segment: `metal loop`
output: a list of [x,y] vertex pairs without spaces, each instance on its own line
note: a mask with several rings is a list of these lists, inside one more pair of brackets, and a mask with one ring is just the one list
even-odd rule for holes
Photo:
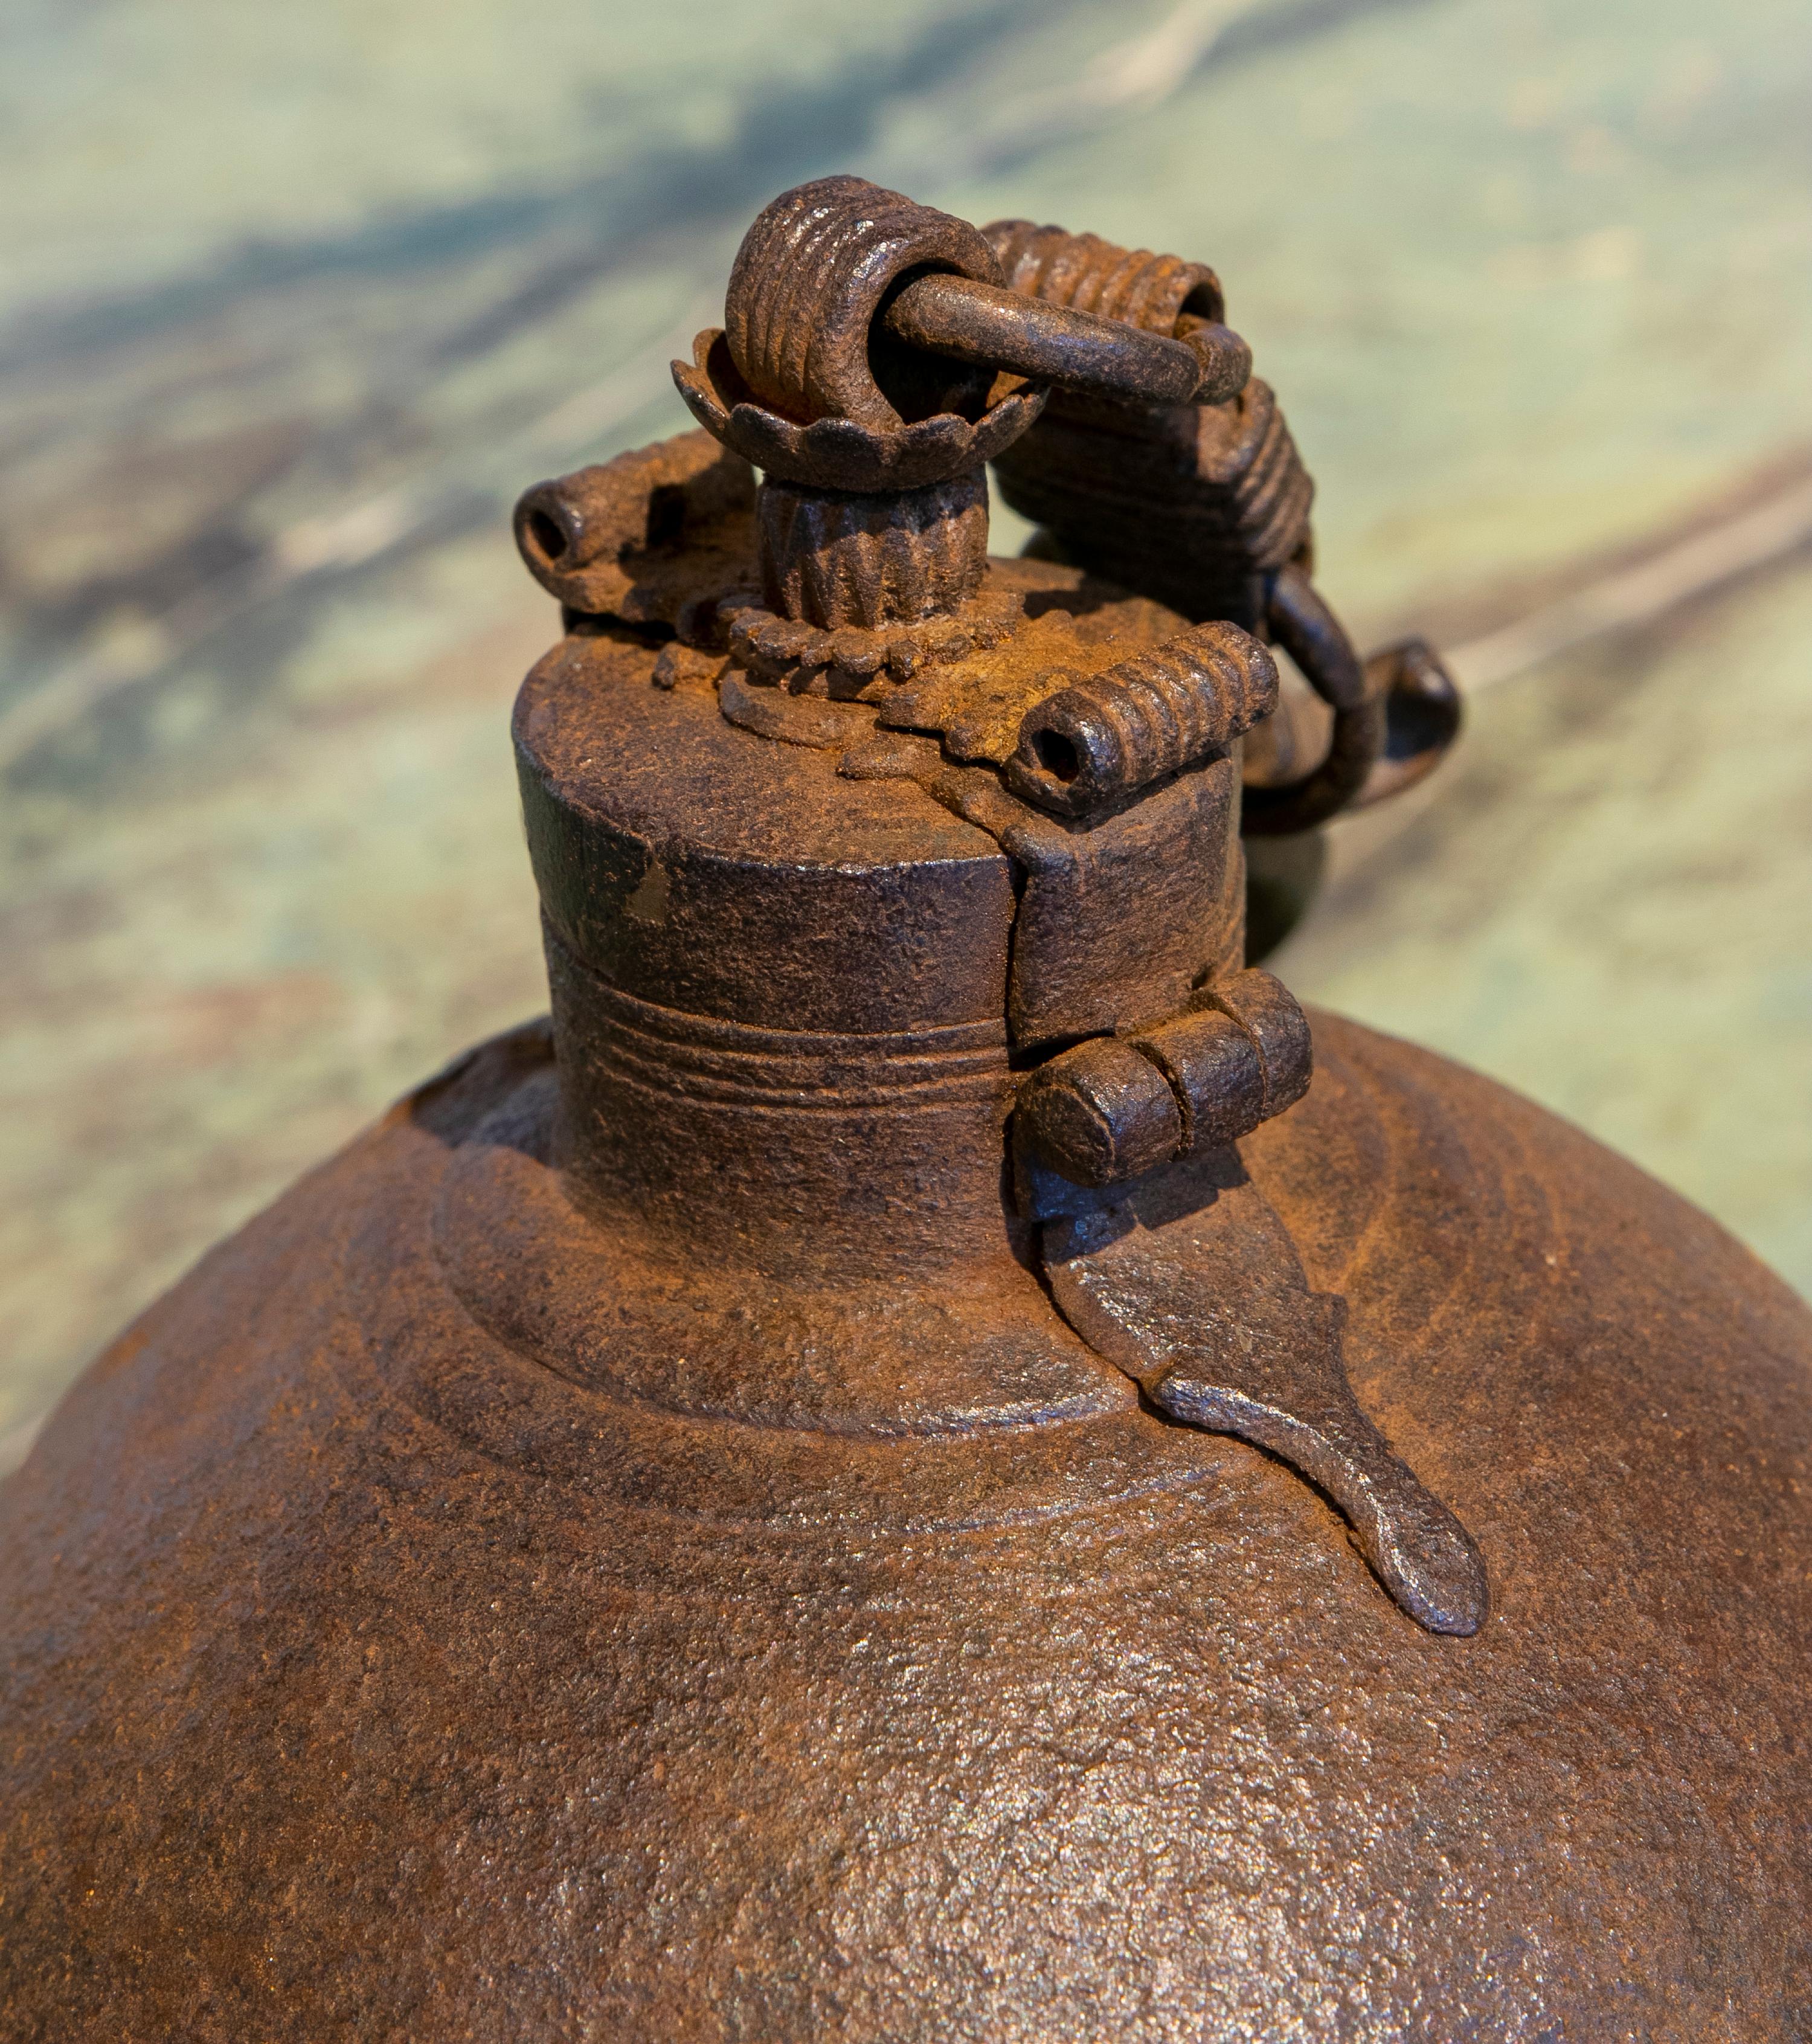
[[843,418],[885,432],[942,411],[974,418],[985,404],[992,375],[895,344],[874,348],[877,315],[895,282],[912,271],[945,271],[989,284],[1000,282],[999,265],[989,244],[969,223],[846,175],[817,180],[783,194],[762,212],[745,236],[733,266],[726,298],[725,330],[735,367],[756,398],[795,421]]
[[1349,806],[1364,786],[1384,744],[1385,710],[1344,629],[1301,569],[1292,565],[1281,570],[1270,587],[1266,620],[1273,640],[1288,653],[1315,691],[1335,712],[1327,755],[1311,773],[1283,786],[1248,787],[1243,793],[1242,831],[1247,835],[1287,835],[1309,829]]

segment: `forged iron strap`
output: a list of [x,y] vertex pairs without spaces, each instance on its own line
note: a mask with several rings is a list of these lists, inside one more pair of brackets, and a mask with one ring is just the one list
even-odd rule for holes
[[882,309],[881,318],[893,336],[913,346],[967,363],[1008,372],[1062,390],[1150,404],[1179,404],[1193,400],[1201,380],[1204,362],[1184,343],[1066,306],[1044,303],[1007,289],[948,275],[922,276],[906,285]]

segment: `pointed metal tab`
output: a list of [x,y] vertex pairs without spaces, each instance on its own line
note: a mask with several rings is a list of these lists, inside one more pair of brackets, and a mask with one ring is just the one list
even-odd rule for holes
[[1360,1550],[1395,1601],[1430,1631],[1465,1636],[1476,1631],[1485,1615],[1488,1592],[1481,1557],[1461,1523],[1395,1453],[1357,1401],[1346,1377],[1341,1344],[1346,1306],[1338,1296],[1311,1292],[1286,1225],[1246,1174],[1234,1149],[1225,1145],[1107,1193],[1088,1194],[1022,1161],[1022,1180],[1043,1224],[1044,1262],[1058,1306],[1090,1346],[1132,1376],[1158,1408],[1186,1423],[1261,1444],[1321,1487],[1348,1520]]

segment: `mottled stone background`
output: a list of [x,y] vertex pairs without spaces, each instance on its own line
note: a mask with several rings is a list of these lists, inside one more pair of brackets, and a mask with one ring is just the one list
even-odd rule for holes
[[504,514],[527,480],[679,428],[665,359],[713,306],[742,225],[773,191],[812,174],[853,167],[974,218],[1026,213],[1211,259],[1319,478],[1323,582],[1366,640],[1413,624],[1434,630],[1478,693],[1464,755],[1422,800],[1340,828],[1331,891],[1281,962],[1299,991],[1469,1060],[1569,1113],[1706,1204],[1795,1282],[1812,1283],[1812,10],[1795,0],[689,0],[633,8],[611,0],[324,0],[284,9],[226,0],[14,0],[0,15],[0,591],[6,619],[0,686],[0,1459],[9,1460],[94,1346],[199,1253],[439,1059],[538,1007],[542,977],[505,728],[510,696],[554,620],[513,559]]

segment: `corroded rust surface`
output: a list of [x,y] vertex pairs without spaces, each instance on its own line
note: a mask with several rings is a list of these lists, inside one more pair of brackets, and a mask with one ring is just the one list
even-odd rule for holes
[[[1284,1470],[1243,1444],[1160,1422],[1074,1344],[1073,1406],[894,1438],[717,1408],[705,1387],[616,1381],[572,1316],[617,1312],[620,1241],[584,1222],[547,1167],[548,1039],[535,1030],[477,1053],[212,1256],[103,1360],[5,1496],[7,1778],[6,2015],[11,2034],[467,2039],[600,2034],[628,2039],[1286,2036],[1791,2038],[1812,2008],[1802,1697],[1812,1531],[1812,1318],[1713,1225],[1576,1133],[1457,1067],[1320,1017],[1316,1088],[1245,1150],[1317,1285],[1347,1295],[1354,1381],[1491,1555],[1495,1611],[1471,1642],[1424,1633],[1353,1562],[1340,1519]],[[486,1293],[515,1243],[457,1225],[472,1181],[515,1174],[522,1229],[558,1242],[559,1283],[499,1327]],[[1059,1350],[1065,1331],[1021,1271],[1013,1308]]]
[[[1308,1030],[1288,989],[1245,962],[1242,829],[1302,830],[1359,797],[1395,735],[1383,693],[1309,578],[1308,483],[1273,406],[1271,463],[1132,464],[1131,490],[1153,513],[1116,587],[1056,562],[1136,521],[1087,488],[1031,551],[1051,565],[1015,578],[989,569],[985,481],[967,421],[996,421],[992,452],[1008,486],[1049,394],[1161,451],[1178,421],[1207,440],[1240,409],[1250,356],[1222,325],[1219,286],[1206,267],[1009,223],[997,252],[962,221],[846,176],[782,194],[749,229],[730,275],[724,331],[704,333],[675,382],[729,461],[773,448],[754,493],[754,562],[737,563],[740,504],[703,510],[686,544],[658,542],[655,505],[693,501],[672,479],[695,436],[531,490],[518,512],[517,540],[539,581],[566,536],[622,530],[623,592],[566,613],[572,637],[530,678],[516,723],[531,849],[543,895],[562,1075],[563,1167],[630,1234],[658,1215],[676,1243],[839,1297],[883,1267],[920,1306],[966,1287],[990,1234],[1042,1270],[1065,1320],[1169,1416],[1241,1435],[1283,1455],[1342,1504],[1379,1579],[1432,1630],[1469,1635],[1484,1619],[1489,1589],[1477,1547],[1362,1412],[1343,1371],[1343,1302],[1308,1287],[1288,1234],[1228,1145],[1300,1096],[1311,1076]],[[804,852],[843,840],[842,872],[870,871],[885,828],[848,825],[847,778],[904,822],[890,780],[916,789],[994,840],[1012,876],[1010,926],[929,936],[917,920],[942,887],[935,863],[908,848],[883,884],[896,925],[885,928],[804,889]],[[1208,506],[1254,592],[1250,623],[1286,648],[1332,714],[1322,753],[1240,798],[1242,740],[1279,713],[1279,670],[1261,637],[1204,605],[1196,524],[1165,512]],[[666,995],[639,982],[651,948],[668,959],[736,957],[767,997],[783,985],[786,1035],[748,1036],[743,1009],[693,985],[667,1042],[626,1023],[619,993]],[[953,1091],[927,1059],[948,950],[960,984],[986,960],[1006,985],[972,1024],[1004,1023],[992,1092],[977,1069]],[[654,670],[670,701],[645,729],[632,649],[655,615],[702,667]],[[897,1055],[814,1040],[855,1001],[870,1030],[893,1024]],[[1011,1147],[1015,1185],[1000,1214],[990,1113]],[[1188,586],[1196,624],[1172,631],[1153,599]],[[909,958],[917,1006],[864,1000],[893,978]],[[944,1354],[921,1322],[895,1343],[920,1369]],[[1065,1192],[1136,1181],[1125,1196],[1072,1213]],[[681,763],[716,754],[711,790],[685,794]],[[776,768],[747,737],[826,757]],[[1230,1039],[1204,1040],[1202,1010],[1230,1025]]]
[[[1038,229],[1008,265],[966,224],[847,178],[783,194],[744,240],[725,316],[674,376],[706,430],[535,488],[517,519],[524,559],[563,604],[564,636],[524,685],[513,732],[553,1000],[551,1020],[481,1047],[219,1253],[96,1366],[6,1500],[20,1563],[0,1608],[16,1795],[3,1819],[12,2014],[66,2034],[746,2037],[1792,2035],[1812,2005],[1808,1755],[1791,1727],[1806,1665],[1812,1319],[1699,1218],[1579,1136],[1459,1070],[1347,1026],[1308,1018],[1246,947],[1242,781],[1247,828],[1292,832],[1426,773],[1457,728],[1452,682],[1419,640],[1362,662],[1311,581],[1307,483],[1277,413],[1230,466],[1203,452],[1239,413],[1246,362],[1206,267]],[[988,559],[983,459],[1062,448],[1065,420],[1108,421],[1154,458],[1142,493],[1222,521],[1226,560],[1171,521],[1100,580],[1116,513],[1085,487],[1022,563]],[[1285,722],[1268,638],[1292,655],[1323,713]]]
[[[1793,6],[1449,10],[1290,7],[1162,76],[1168,98],[1076,96],[1077,79],[1165,36],[1174,6],[965,10],[973,42],[941,4],[813,13],[814,64],[747,5],[627,14],[611,35],[582,0],[551,0],[534,17],[543,63],[519,63],[520,19],[396,0],[348,38],[330,10],[214,13],[123,0],[108,10],[56,9],[11,45],[14,80],[44,117],[12,127],[7,320],[48,336],[9,356],[4,592],[16,641],[4,737],[6,1142],[0,1155],[0,1463],[115,1327],[397,1089],[543,1000],[501,722],[549,617],[497,536],[522,484],[674,429],[651,321],[721,286],[725,241],[781,184],[853,161],[859,133],[912,136],[887,180],[960,213],[977,148],[1014,163],[989,209],[1054,217],[1214,262],[1315,474],[1326,576],[1362,643],[1439,623],[1451,650],[1804,475],[1787,454],[1812,436],[1812,282],[1799,154],[1812,45]],[[1637,626],[1476,701],[1457,785],[1292,955],[1292,984],[1532,1090],[1718,1213],[1804,1290],[1812,1288],[1812,1009],[1781,978],[1803,970],[1811,795],[1803,655],[1810,575],[1797,555],[1724,605],[1654,617],[1683,592],[1658,574]],[[360,507],[450,474],[465,510],[424,490],[403,546],[322,567],[306,539],[347,524],[390,547]],[[1741,358],[1740,381],[1707,377],[1679,325],[1712,305]],[[84,134],[133,133],[131,177],[107,148],[74,148],[57,109],[83,76]],[[119,649],[132,678],[97,705],[67,670]],[[601,386],[584,428],[513,436],[573,398],[574,378]],[[724,117],[677,132],[669,88],[681,71]],[[223,628],[218,612],[246,555],[259,605]],[[1066,113],[1025,132],[1027,94]],[[1503,978],[1520,996],[1481,1005],[1477,986]],[[1341,865],[1373,854],[1344,828]],[[1576,145],[1592,167],[1550,175]],[[1627,918],[1641,946],[1603,943]]]

